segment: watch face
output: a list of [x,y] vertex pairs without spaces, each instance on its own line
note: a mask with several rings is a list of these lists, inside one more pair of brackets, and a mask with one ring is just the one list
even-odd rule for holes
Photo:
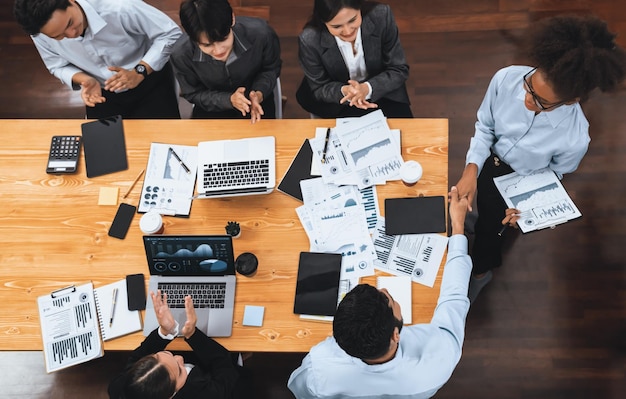
[[140,64],[134,67],[135,71],[141,74],[145,75],[146,73],[146,67],[144,65]]

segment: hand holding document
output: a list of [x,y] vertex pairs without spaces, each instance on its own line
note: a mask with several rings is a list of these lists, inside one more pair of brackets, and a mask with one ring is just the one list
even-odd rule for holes
[[509,208],[514,208],[520,211],[520,217],[517,223],[523,233],[554,226],[582,216],[580,212],[553,171],[549,169],[543,169],[525,177],[514,172],[503,176],[494,178],[494,182],[499,191]]

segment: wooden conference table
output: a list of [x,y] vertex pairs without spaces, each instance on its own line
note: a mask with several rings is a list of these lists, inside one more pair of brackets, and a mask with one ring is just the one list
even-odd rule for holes
[[[252,126],[249,121],[203,120],[129,120],[124,123],[129,169],[124,171],[89,179],[85,175],[84,156],[76,174],[54,176],[45,173],[50,140],[53,135],[81,134],[82,120],[0,120],[0,130],[5,139],[0,150],[0,196],[2,207],[0,221],[0,350],[42,350],[37,297],[66,286],[91,281],[97,287],[124,278],[127,274],[142,273],[149,277],[137,214],[124,241],[109,237],[107,233],[118,206],[98,206],[100,187],[119,187],[120,200],[137,206],[142,185],[140,180],[125,200],[121,199],[141,170],[146,167],[151,142],[193,145],[205,140],[272,135],[276,137],[277,181],[281,179],[305,138],[313,137],[316,126],[335,126],[334,120],[284,120],[263,120]],[[276,190],[269,195],[195,200],[192,206],[190,218],[164,217],[166,234],[224,234],[227,221],[239,221],[242,227],[242,235],[234,241],[235,256],[243,252],[253,252],[259,259],[259,271],[251,278],[237,275],[233,336],[216,340],[232,351],[285,352],[305,352],[332,333],[331,323],[302,320],[292,312],[299,252],[309,250],[309,241],[294,210],[300,202]],[[382,213],[385,198],[424,195],[445,195],[448,190],[448,123],[446,119],[389,119],[389,127],[402,129],[402,157],[419,161],[423,167],[423,178],[414,187],[407,187],[398,181],[377,187]],[[442,267],[433,289],[413,283],[413,323],[428,322],[432,316],[439,292]],[[141,332],[105,342],[104,350],[132,350],[144,339]],[[263,327],[242,326],[244,305],[265,306]],[[181,339],[169,346],[180,349],[188,348]]]

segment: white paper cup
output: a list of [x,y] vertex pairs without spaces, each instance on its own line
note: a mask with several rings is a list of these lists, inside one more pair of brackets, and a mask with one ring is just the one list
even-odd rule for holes
[[402,166],[400,170],[400,176],[403,182],[407,186],[412,186],[416,184],[422,176],[423,170],[421,165],[418,161],[410,160],[405,162]]
[[158,212],[154,211],[149,211],[141,217],[139,225],[141,230],[144,234],[150,235],[155,234],[162,234],[164,231],[164,227],[162,217]]

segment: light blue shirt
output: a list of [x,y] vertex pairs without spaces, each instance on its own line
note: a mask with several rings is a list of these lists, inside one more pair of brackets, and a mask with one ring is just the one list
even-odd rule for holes
[[83,37],[56,40],[41,34],[31,37],[44,62],[50,73],[72,88],[79,89],[72,86],[72,76],[80,72],[85,72],[98,80],[101,85],[116,72],[108,70],[109,65],[131,70],[142,60],[157,71],[162,69],[169,59],[172,47],[182,32],[175,22],[162,12],[140,0],[76,0],[86,15],[88,26]]
[[477,113],[477,121],[475,125],[475,133],[466,156],[466,164],[473,163],[477,165],[480,171],[492,151],[502,160],[523,176],[543,168],[550,167],[560,178],[563,174],[573,172],[578,166],[586,152],[590,141],[588,130],[589,124],[579,104],[563,105],[549,111],[544,111],[537,114],[527,109],[524,104],[525,92],[523,85],[523,76],[533,68],[526,66],[509,66],[498,71],[492,79],[482,103]]
[[447,382],[460,359],[464,337],[465,321],[469,308],[469,302],[467,295],[469,278],[472,267],[471,259],[467,254],[467,238],[462,235],[455,235],[449,238],[447,260],[444,270],[439,300],[430,324],[418,324],[404,327],[401,332],[399,346],[394,358],[383,364],[369,365],[357,358],[349,356],[338,346],[334,338],[330,337],[313,347],[300,366],[291,375],[288,382],[288,387],[298,399],[315,398],[361,398],[412,399],[430,398]]

